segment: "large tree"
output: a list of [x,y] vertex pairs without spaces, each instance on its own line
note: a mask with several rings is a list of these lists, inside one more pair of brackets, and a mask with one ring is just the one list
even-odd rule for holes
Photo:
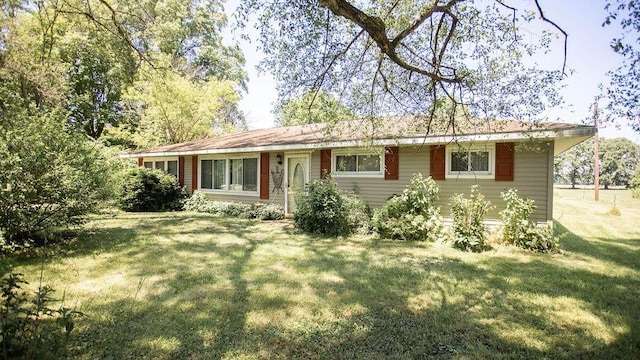
[[[445,127],[455,131],[462,121],[458,115],[462,111],[466,117],[496,118],[511,117],[534,119],[542,110],[559,102],[556,86],[564,70],[562,62],[553,70],[540,69],[529,56],[547,48],[554,35],[563,31],[547,19],[536,1],[532,4],[517,3],[518,9],[498,0],[473,1],[467,0],[389,0],[367,1],[323,0],[246,0],[239,8],[246,22],[257,15],[263,50],[267,57],[262,65],[277,75],[280,96],[284,99],[294,98],[306,90],[311,89],[339,94],[344,103],[358,116],[374,118],[404,114],[429,114],[421,118],[429,132],[433,126]],[[450,114],[448,118],[435,120],[440,106],[451,107],[443,114]],[[526,27],[539,30],[533,37]]]
[[617,0],[607,2],[606,8],[609,14],[603,25],[617,24],[623,29],[620,36],[612,40],[611,49],[622,56],[624,60],[621,66],[617,69],[608,73],[610,80],[607,92],[610,101],[608,107],[618,118],[626,119],[628,124],[636,131],[640,132],[640,4],[640,0]]
[[352,112],[345,106],[333,95],[320,90],[318,91],[307,91],[300,97],[296,99],[290,99],[280,106],[276,114],[276,124],[281,126],[296,125],[325,122],[332,122],[351,119],[353,116]]
[[[600,142],[599,156],[600,182],[607,190],[610,186],[628,186],[640,161],[640,145],[624,138],[618,138],[610,139],[602,138]],[[594,139],[589,139],[563,153],[555,159],[555,181],[568,181],[574,188],[576,184],[592,184],[594,180]]]

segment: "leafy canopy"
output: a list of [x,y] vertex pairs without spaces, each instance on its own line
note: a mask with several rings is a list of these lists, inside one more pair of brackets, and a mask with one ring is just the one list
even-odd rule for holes
[[[430,114],[424,119],[429,132],[433,126],[456,128],[459,124],[459,107],[467,117],[494,118],[535,118],[544,108],[559,103],[556,87],[562,71],[540,69],[528,59],[532,54],[546,50],[557,28],[543,16],[542,10],[533,4],[519,4],[520,9],[513,8],[500,1],[476,1],[454,0],[446,1],[400,0],[363,1],[327,0],[247,0],[240,5],[241,22],[245,24],[257,15],[262,47],[267,57],[261,66],[278,75],[278,88],[282,99],[290,99],[309,89],[321,89],[326,92],[339,94],[342,102],[358,116],[371,118],[408,114]],[[443,106],[451,107],[444,122],[434,122],[437,109]],[[522,28],[537,20],[543,30],[533,36]]]

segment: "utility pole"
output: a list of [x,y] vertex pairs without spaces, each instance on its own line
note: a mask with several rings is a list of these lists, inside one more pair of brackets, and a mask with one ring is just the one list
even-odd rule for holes
[[594,112],[595,134],[594,159],[595,163],[594,166],[594,170],[595,174],[594,175],[595,201],[599,203],[599,138],[598,129],[599,125],[598,120],[599,115],[598,112],[598,104],[596,101],[594,104]]

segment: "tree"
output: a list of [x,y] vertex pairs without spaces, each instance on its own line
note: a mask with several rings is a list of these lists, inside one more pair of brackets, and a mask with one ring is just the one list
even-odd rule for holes
[[640,145],[637,144],[625,138],[616,138],[614,139],[602,139],[600,150],[600,175],[601,173],[600,181],[607,190],[611,186],[628,186],[633,176],[635,170],[640,160]]
[[88,213],[95,210],[101,201],[108,196],[111,167],[98,146],[82,136],[67,130],[63,113],[43,111],[36,115],[29,115],[24,112],[2,117],[0,121],[0,232],[4,237],[4,245],[22,245],[39,236],[46,235],[52,230],[61,226],[71,226],[81,224]]
[[[262,65],[278,75],[278,85],[282,100],[293,98],[302,91],[312,89],[339,94],[341,101],[359,117],[378,119],[389,115],[429,114],[422,118],[428,133],[436,126],[454,131],[465,121],[458,118],[459,108],[467,109],[464,117],[497,118],[504,117],[535,118],[543,109],[560,101],[555,87],[562,74],[559,70],[542,70],[533,65],[527,65],[527,56],[547,48],[554,34],[548,28],[541,31],[537,40],[521,29],[522,23],[530,23],[538,19],[553,30],[563,32],[554,23],[547,19],[536,1],[534,8],[515,9],[500,1],[483,1],[453,0],[447,1],[393,0],[351,2],[344,0],[304,0],[282,1],[248,0],[239,5],[244,21],[257,14],[262,45],[267,57]],[[440,106],[450,106],[449,118],[434,120]]]
[[324,122],[333,122],[347,120],[354,117],[350,110],[340,103],[336,97],[321,90],[317,91],[306,91],[300,98],[286,101],[278,110],[275,123],[281,126],[296,125]]
[[618,24],[623,28],[620,37],[613,39],[610,47],[624,58],[623,64],[617,69],[608,73],[610,80],[607,92],[610,102],[607,108],[620,118],[627,119],[628,124],[636,131],[640,133],[640,86],[640,41],[640,0],[613,0],[606,3],[608,14],[603,26]]
[[[600,183],[607,189],[611,186],[629,186],[631,180],[640,160],[640,146],[625,138],[618,138],[612,139],[600,138],[599,163],[600,167]],[[555,177],[556,181],[568,181],[574,189],[576,184],[592,184],[594,180],[594,139],[589,139],[566,151],[558,157],[555,164],[556,172]]]
[[129,92],[127,96],[137,109],[140,116],[139,129],[140,135],[137,143],[142,146],[154,146],[184,142],[241,130],[246,126],[242,117],[235,119],[229,117],[229,107],[236,106],[239,98],[233,82],[229,81],[220,81],[213,79],[206,81],[195,81],[167,68],[160,70],[152,69],[147,66],[143,71],[142,77]]
[[594,140],[590,139],[571,148],[557,157],[555,163],[555,181],[567,181],[574,188],[579,184],[593,183],[594,165]]

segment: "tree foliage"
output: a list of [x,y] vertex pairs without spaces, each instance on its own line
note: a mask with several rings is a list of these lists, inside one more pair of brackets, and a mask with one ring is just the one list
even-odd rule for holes
[[59,112],[49,112],[37,115],[18,115],[10,117],[3,117],[0,121],[0,232],[4,234],[5,245],[21,245],[33,238],[43,235],[60,226],[73,226],[82,223],[88,213],[96,209],[100,201],[105,199],[108,195],[110,176],[109,163],[97,145],[66,129],[64,117]]
[[[529,55],[547,48],[556,27],[544,17],[541,22],[548,27],[535,38],[521,28],[539,19],[543,13],[538,6],[515,9],[500,1],[442,1],[394,0],[349,2],[344,0],[311,0],[277,1],[250,0],[242,3],[240,13],[245,15],[245,21],[257,13],[262,45],[267,57],[262,66],[277,74],[280,96],[284,99],[294,98],[307,89],[320,89],[340,95],[340,100],[358,116],[372,118],[389,115],[414,114],[430,114],[423,119],[429,132],[435,125],[453,130],[460,125],[459,108],[468,109],[464,115],[485,118],[510,117],[535,117],[543,109],[560,101],[555,89],[562,71],[543,70],[526,62]],[[445,124],[434,121],[436,112],[440,106],[450,106]]]
[[[600,182],[606,189],[612,186],[629,186],[640,161],[640,145],[625,138],[618,138],[610,139],[600,138],[599,156]],[[555,164],[556,172],[555,177],[556,181],[567,181],[574,189],[576,184],[592,184],[594,180],[594,140],[590,139],[564,152],[558,157]]]
[[629,125],[636,131],[640,132],[640,86],[640,40],[640,0],[613,0],[607,2],[606,7],[608,14],[603,26],[614,24],[621,26],[622,30],[620,36],[612,40],[611,49],[622,56],[624,60],[621,66],[617,69],[608,73],[610,80],[607,92],[610,101],[608,108],[618,117],[626,119]]
[[341,104],[337,98],[331,94],[321,90],[315,91],[311,90],[306,92],[299,98],[286,101],[279,109],[276,118],[276,124],[281,126],[298,125],[325,122],[333,122],[347,120],[353,117],[352,113],[348,108]]
[[241,115],[235,117],[233,112],[228,112],[230,105],[237,104],[239,97],[233,82],[227,80],[221,81],[213,79],[202,81],[192,80],[177,72],[165,68],[165,70],[147,69],[143,71],[141,78],[130,90],[128,94],[129,99],[138,109],[140,117],[138,143],[143,146],[151,146],[177,143],[199,139],[220,134],[238,131],[246,127],[244,119]]

